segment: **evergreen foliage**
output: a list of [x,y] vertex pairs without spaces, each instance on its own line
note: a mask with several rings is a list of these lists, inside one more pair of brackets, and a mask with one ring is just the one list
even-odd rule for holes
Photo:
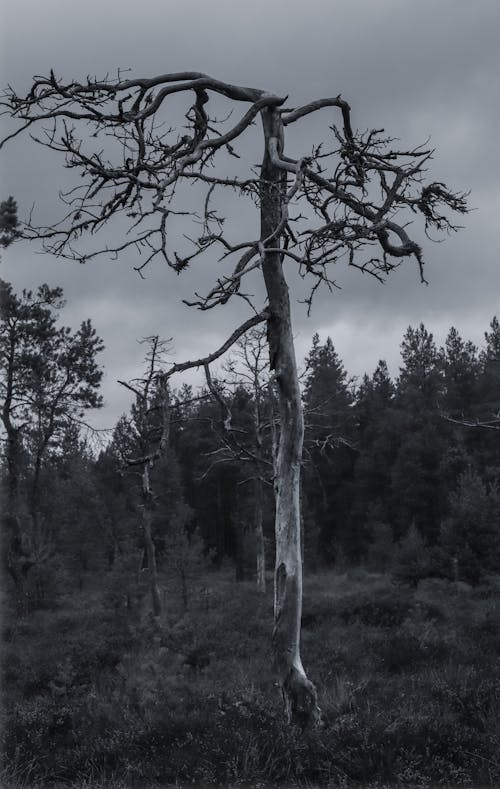
[[6,201],[0,201],[0,247],[7,247],[18,235],[18,221],[17,204],[13,197],[9,196]]
[[306,575],[303,621],[304,651],[319,683],[325,717],[323,730],[301,734],[284,728],[270,697],[274,691],[266,647],[272,612],[271,592],[255,589],[255,477],[262,477],[262,523],[269,575],[273,559],[273,453],[277,430],[273,391],[264,366],[258,388],[236,364],[222,369],[210,387],[197,390],[185,385],[171,392],[168,446],[148,469],[153,499],[151,527],[163,613],[152,618],[142,517],[141,466],[126,463],[154,449],[161,433],[159,388],[153,379],[144,404],[136,400],[117,422],[106,445],[97,450],[83,424],[82,414],[101,405],[98,354],[103,345],[88,320],[76,332],[59,326],[63,291],[46,286],[20,295],[1,282],[2,487],[5,496],[3,597],[5,786],[107,786],[264,783],[321,786],[327,783],[368,785],[456,783],[498,785],[499,633],[495,611],[500,593],[500,433],[498,429],[500,346],[499,320],[493,318],[480,350],[451,327],[441,350],[423,324],[404,333],[400,374],[393,380],[384,361],[357,383],[351,380],[330,338],[314,336],[303,374],[305,449],[302,493]]
[[500,565],[500,530],[498,526],[498,515],[500,504],[500,492],[497,481],[487,484],[474,469],[470,468],[459,476],[457,489],[450,494],[449,513],[441,528],[441,544],[446,556],[450,557],[456,579],[473,583],[478,583],[482,577],[499,571]]
[[305,440],[305,463],[303,489],[307,503],[305,509],[307,521],[306,534],[310,533],[310,523],[314,524],[317,557],[331,562],[343,552],[354,558],[359,558],[359,547],[351,535],[346,534],[349,502],[351,498],[350,485],[355,453],[353,444],[355,433],[355,419],[352,408],[354,400],[347,374],[330,338],[322,346],[318,333],[313,336],[312,348],[305,362],[304,394]]

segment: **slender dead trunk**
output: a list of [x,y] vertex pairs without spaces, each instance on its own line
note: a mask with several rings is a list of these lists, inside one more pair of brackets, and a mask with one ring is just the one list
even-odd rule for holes
[[153,611],[154,616],[160,616],[162,609],[160,591],[159,593],[157,574],[156,551],[152,536],[152,532],[151,528],[152,522],[152,493],[149,482],[149,471],[148,466],[146,463],[143,470],[142,478],[143,506],[143,527],[145,546],[148,564]]
[[[128,459],[128,466],[142,465],[142,526],[144,538],[145,552],[147,558],[153,611],[154,616],[159,617],[162,611],[162,601],[158,584],[156,556],[156,551],[152,535],[152,526],[154,506],[154,497],[150,482],[150,470],[154,467],[156,460],[163,456],[168,447],[170,424],[169,394],[167,379],[162,375],[157,375],[155,367],[158,353],[161,349],[159,338],[155,337],[151,339],[151,349],[149,359],[150,367],[147,375],[142,384],[142,391],[132,388],[136,395],[136,409],[135,426],[139,435],[142,453],[141,459]],[[150,389],[156,377],[160,388],[158,392],[161,418],[161,433],[157,447],[153,450],[150,445],[149,439],[150,425],[148,420],[150,411]],[[144,551],[138,575],[140,575],[144,558]]]
[[266,566],[265,555],[265,547],[263,527],[263,499],[262,480],[260,476],[257,476],[254,481],[254,491],[255,521],[254,526],[256,550],[256,563],[257,589],[263,593],[266,591],[266,583],[265,570]]
[[262,421],[260,391],[260,383],[258,379],[258,371],[256,362],[254,373],[254,426],[255,446],[254,450],[256,459],[256,463],[254,483],[254,500],[255,510],[254,531],[256,551],[256,575],[257,589],[264,594],[266,590],[266,579],[265,574],[266,566],[265,547],[263,525],[263,479]]
[[[275,143],[279,154],[283,146],[283,128],[278,110],[264,108],[262,115],[265,138],[265,150],[261,173],[261,240],[264,245],[263,272],[269,303],[268,335],[270,366],[275,373],[280,415],[280,433],[275,473],[276,514],[275,519],[276,542],[275,595],[273,646],[274,665],[282,692],[288,721],[297,723],[303,728],[319,719],[316,690],[305,674],[300,655],[300,636],[302,605],[302,567],[300,529],[300,473],[304,426],[292,331],[289,295],[282,264],[282,256],[279,250],[281,230],[283,197],[286,186],[286,176],[272,161],[270,146]],[[265,251],[265,246],[272,247],[275,251]]]

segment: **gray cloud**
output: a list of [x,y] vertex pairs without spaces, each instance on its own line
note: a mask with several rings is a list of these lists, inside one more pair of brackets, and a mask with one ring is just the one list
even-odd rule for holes
[[[424,321],[442,343],[451,324],[478,343],[499,305],[500,273],[495,235],[499,212],[497,130],[500,126],[500,53],[497,42],[500,17],[498,0],[354,0],[308,0],[255,0],[251,3],[217,0],[211,3],[144,0],[140,4],[95,0],[69,6],[61,0],[47,0],[42,4],[10,4],[4,6],[2,78],[21,92],[28,90],[32,74],[46,73],[50,68],[70,79],[115,72],[118,66],[142,75],[196,68],[228,81],[262,87],[288,96],[291,107],[321,96],[342,93],[352,106],[356,127],[382,127],[411,146],[430,138],[436,154],[431,176],[458,188],[471,189],[471,204],[476,210],[464,219],[465,229],[442,244],[424,243],[429,287],[421,286],[413,264],[404,264],[384,286],[339,266],[334,275],[343,290],[318,295],[311,319],[301,304],[293,306],[299,358],[307,352],[314,331],[331,335],[350,372],[358,375],[374,368],[379,357],[387,357],[394,373],[398,366],[398,346],[406,325]],[[96,417],[96,424],[108,424],[128,406],[129,398],[114,382],[139,373],[143,351],[136,339],[154,333],[173,338],[178,361],[207,352],[220,343],[242,316],[241,302],[215,313],[198,313],[180,303],[195,289],[208,289],[217,264],[196,266],[181,279],[160,266],[153,265],[142,282],[131,268],[136,262],[130,255],[119,262],[104,261],[81,267],[38,255],[32,247],[19,245],[4,252],[0,275],[18,287],[34,287],[43,281],[64,286],[68,303],[63,319],[73,325],[90,316],[106,344],[106,412]],[[57,191],[70,183],[60,161],[27,139],[14,141],[2,154],[2,191],[16,196],[24,212],[35,202],[40,221],[52,221],[58,214]],[[334,117],[326,113],[308,120],[287,136],[292,150],[304,154],[323,137]],[[247,215],[239,214],[232,197],[224,198],[240,232],[248,237]],[[291,292],[297,300],[304,295],[303,284],[290,270]],[[251,286],[258,299],[263,289],[254,281]],[[248,156],[259,151],[258,133]]]

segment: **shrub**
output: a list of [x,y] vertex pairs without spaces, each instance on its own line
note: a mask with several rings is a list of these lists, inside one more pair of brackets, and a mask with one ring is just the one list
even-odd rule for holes
[[467,581],[476,585],[484,575],[500,571],[500,530],[498,526],[498,513],[500,506],[500,489],[496,481],[487,486],[474,470],[470,469],[460,476],[457,489],[450,499],[450,515],[442,525],[440,539],[444,554],[450,567],[453,558],[456,563],[456,580]]
[[406,535],[398,544],[396,548],[393,569],[393,575],[398,581],[416,586],[419,580],[436,574],[436,564],[435,551],[426,545],[420,532],[414,523],[410,527]]

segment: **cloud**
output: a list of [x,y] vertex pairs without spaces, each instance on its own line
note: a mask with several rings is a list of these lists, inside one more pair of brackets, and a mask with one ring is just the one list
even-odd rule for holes
[[[442,244],[424,243],[429,287],[421,286],[414,266],[406,261],[384,286],[340,265],[333,275],[343,289],[318,294],[311,319],[297,300],[305,296],[304,284],[289,267],[298,357],[306,355],[314,331],[330,334],[350,373],[373,370],[379,358],[386,356],[397,373],[399,345],[405,327],[423,320],[441,341],[452,323],[478,343],[493,314],[499,311],[500,271],[497,261],[497,131],[500,126],[498,29],[500,10],[497,0],[418,0],[308,0],[255,0],[251,3],[217,0],[211,3],[144,0],[139,4],[92,0],[69,7],[63,0],[46,0],[27,9],[21,3],[5,5],[3,24],[3,78],[21,92],[28,91],[32,74],[46,73],[51,67],[69,79],[116,72],[116,67],[132,68],[134,74],[148,75],[195,68],[236,83],[259,86],[288,96],[288,106],[295,106],[321,96],[342,94],[352,105],[354,122],[359,128],[383,127],[407,146],[423,142],[429,135],[436,152],[430,175],[459,189],[470,189],[474,212],[464,219],[465,229]],[[133,272],[134,257],[79,266],[37,255],[32,247],[20,245],[4,252],[0,275],[18,287],[34,287],[43,281],[64,286],[67,299],[64,321],[73,325],[90,316],[106,345],[105,413],[97,418],[100,424],[109,423],[128,405],[127,395],[113,381],[140,373],[143,350],[136,340],[151,333],[174,338],[177,361],[210,351],[239,323],[246,305],[240,301],[211,314],[187,309],[181,302],[196,290],[206,291],[221,267],[218,263],[195,265],[181,278],[158,264],[151,267],[144,282]],[[59,214],[57,191],[67,186],[73,174],[63,170],[61,161],[24,137],[2,151],[2,189],[15,195],[26,213],[35,201],[39,220],[50,222]],[[290,150],[302,156],[326,135],[336,114],[324,112],[286,133]],[[248,236],[253,218],[242,212],[233,193],[221,199],[234,221],[234,234]],[[248,161],[258,161],[261,145],[257,125],[249,135]],[[248,286],[261,305],[262,287],[255,279]]]

